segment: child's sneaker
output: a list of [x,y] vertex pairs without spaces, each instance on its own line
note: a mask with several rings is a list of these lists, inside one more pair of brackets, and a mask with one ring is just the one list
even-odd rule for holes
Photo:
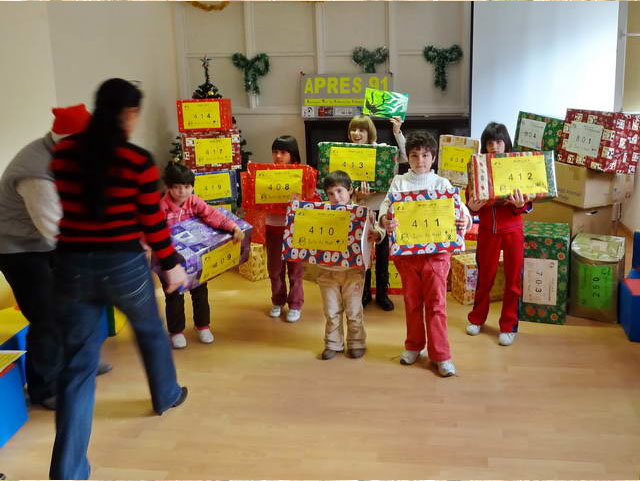
[[456,373],[455,367],[451,359],[443,361],[437,362],[438,372],[443,377],[449,377],[455,375]]
[[273,318],[277,318],[281,316],[282,312],[282,307],[284,306],[274,305],[273,305],[270,311],[269,316]]
[[401,354],[400,359],[400,363],[404,365],[411,365],[415,363],[419,357],[421,352],[422,351],[416,350],[417,351],[411,350],[406,350]]
[[187,344],[186,338],[185,337],[183,333],[179,333],[171,336],[171,340],[173,348],[176,349],[181,349],[186,348]]
[[342,352],[343,351],[338,351],[327,348],[325,348],[322,353],[321,355],[321,359],[324,360],[329,360],[335,357],[338,352]]
[[499,335],[499,344],[503,346],[507,346],[511,345],[514,341],[516,336],[516,333],[510,332],[512,333],[507,333],[501,332]]
[[286,321],[291,323],[296,322],[300,319],[301,315],[301,311],[297,309],[290,309],[287,314],[286,319]]
[[479,334],[481,329],[481,325],[474,324],[472,323],[468,323],[466,327],[466,332],[468,335],[475,336]]
[[214,336],[208,327],[206,327],[202,329],[197,329],[200,342],[207,344],[213,343],[214,341]]

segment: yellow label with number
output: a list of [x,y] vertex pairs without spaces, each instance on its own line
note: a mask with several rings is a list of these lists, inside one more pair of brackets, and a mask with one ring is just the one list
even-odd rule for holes
[[260,170],[256,172],[255,191],[255,198],[256,204],[287,203],[291,200],[293,193],[302,194],[302,183],[303,171],[300,169],[283,169],[281,170]]
[[195,139],[195,151],[196,165],[204,165],[217,164],[232,163],[233,159],[232,144],[232,138],[210,138],[208,139]]
[[396,230],[396,242],[402,245],[425,244],[429,243],[452,242],[457,240],[455,220],[454,198],[448,198],[420,201],[399,202],[393,203],[394,213],[398,223]]
[[467,165],[475,151],[473,148],[461,147],[446,145],[442,147],[441,164],[441,168],[443,169],[460,172],[467,172]]
[[295,214],[292,244],[294,248],[301,248],[342,252],[347,251],[351,212],[347,211],[312,209],[298,209]]
[[202,271],[198,281],[202,282],[211,279],[240,263],[241,249],[241,242],[234,243],[231,239],[221,246],[207,253],[202,256]]
[[376,148],[339,147],[335,146],[330,148],[329,163],[329,171],[332,172],[337,170],[341,170],[347,173],[353,181],[375,181],[376,152]]
[[194,193],[203,200],[212,200],[228,198],[232,195],[230,175],[227,173],[196,175],[195,178]]
[[186,102],[181,104],[182,110],[183,124],[184,128],[189,129],[221,128],[220,109],[219,102]]
[[507,196],[512,193],[515,189],[519,189],[523,194],[535,194],[548,192],[548,183],[545,160],[543,155],[537,155],[533,156],[492,158],[492,174],[494,191],[497,196]]

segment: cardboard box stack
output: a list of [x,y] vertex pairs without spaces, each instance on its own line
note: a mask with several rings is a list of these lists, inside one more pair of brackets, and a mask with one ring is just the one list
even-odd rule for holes
[[[451,264],[452,294],[455,300],[462,304],[473,304],[474,300],[477,283],[477,276],[478,270],[475,253],[452,255]],[[502,253],[501,252],[500,262],[494,283],[490,292],[490,297],[491,301],[501,300],[503,296],[505,285],[504,266]]]
[[529,321],[556,324],[564,324],[566,320],[567,303],[568,295],[570,236],[569,225],[562,223],[525,222],[525,253],[522,288],[523,292],[520,304],[520,319]]
[[237,171],[241,168],[240,133],[233,125],[231,103],[230,99],[200,99],[180,100],[176,102],[179,128],[183,154],[184,164],[196,173],[195,194],[216,207],[227,207],[234,213],[237,207],[238,191]]
[[621,237],[587,234],[578,234],[572,242],[571,251],[570,296],[569,313],[574,316],[616,323],[618,319],[618,286],[624,275],[625,245],[625,238]]

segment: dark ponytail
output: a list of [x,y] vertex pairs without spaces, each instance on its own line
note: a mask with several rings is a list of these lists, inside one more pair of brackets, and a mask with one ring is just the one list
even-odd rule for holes
[[112,78],[104,82],[99,88],[95,97],[95,106],[90,123],[81,138],[81,143],[85,157],[83,164],[83,177],[87,207],[90,216],[96,220],[103,220],[105,216],[107,198],[106,193],[108,169],[116,155],[116,149],[124,144],[127,140],[126,134],[122,127],[121,115],[126,108],[139,107],[142,99],[142,92],[130,82],[117,78]]

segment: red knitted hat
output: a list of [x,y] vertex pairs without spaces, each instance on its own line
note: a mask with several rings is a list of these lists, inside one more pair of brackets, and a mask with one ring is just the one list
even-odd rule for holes
[[56,134],[61,135],[71,135],[83,131],[86,127],[91,117],[91,115],[84,104],[80,104],[62,108],[53,108],[52,112],[55,118],[51,131]]

